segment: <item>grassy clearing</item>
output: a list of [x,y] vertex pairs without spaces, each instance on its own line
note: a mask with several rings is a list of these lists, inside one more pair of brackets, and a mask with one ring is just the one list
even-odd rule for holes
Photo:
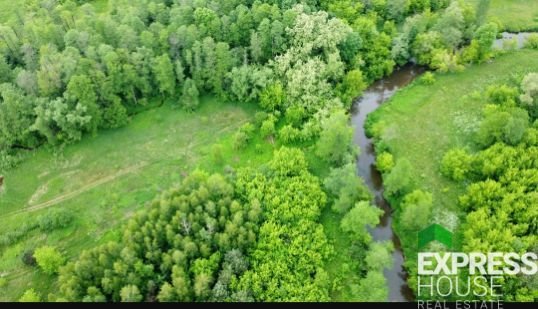
[[[531,31],[538,31],[538,1],[530,0],[490,0],[489,8],[487,12],[487,20],[496,22],[503,26],[503,30],[512,32]],[[471,0],[472,3],[478,4],[481,0]]]
[[[247,148],[239,152],[233,149],[232,136],[242,124],[252,119],[256,108],[222,103],[213,98],[207,97],[195,113],[188,113],[167,105],[139,114],[124,128],[102,132],[96,137],[86,137],[79,143],[67,147],[57,155],[45,149],[37,151],[20,166],[6,174],[5,190],[0,197],[0,234],[16,228],[24,222],[31,222],[52,207],[62,207],[72,211],[76,218],[70,227],[45,234],[38,231],[32,231],[16,244],[0,249],[0,275],[8,280],[7,286],[0,289],[0,301],[15,300],[28,288],[33,287],[44,296],[55,289],[54,278],[46,276],[34,268],[25,266],[20,259],[24,250],[47,244],[59,247],[69,257],[75,256],[81,250],[116,237],[116,227],[158,194],[180,180],[196,167],[211,171],[223,172],[226,165],[234,167],[258,165],[271,157],[274,146],[260,139],[252,141]],[[213,145],[217,143],[221,145],[219,153],[215,153]],[[255,147],[258,142],[261,146]]]
[[[409,160],[412,166],[411,178],[415,180],[417,187],[433,193],[435,212],[447,210],[462,217],[457,205],[457,198],[466,188],[448,180],[441,175],[439,169],[441,159],[447,151],[455,147],[466,147],[473,148],[472,139],[481,118],[483,100],[476,99],[489,85],[512,81],[531,71],[538,71],[538,51],[522,50],[500,56],[492,62],[471,67],[460,73],[437,75],[435,85],[423,85],[417,82],[399,92],[372,115],[371,122],[381,126],[381,143],[386,145],[397,161],[405,158]],[[416,253],[416,235],[406,235],[399,232],[404,248],[404,252],[408,261],[413,261]]]

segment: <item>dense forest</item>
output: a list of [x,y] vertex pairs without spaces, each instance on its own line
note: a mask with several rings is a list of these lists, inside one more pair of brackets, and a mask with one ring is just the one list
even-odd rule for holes
[[[41,271],[55,278],[58,290],[48,296],[29,288],[19,300],[84,301],[331,301],[340,281],[327,272],[327,264],[338,255],[349,255],[354,261],[345,268],[358,277],[348,287],[354,301],[386,301],[388,294],[383,270],[391,266],[392,243],[373,241],[368,229],[378,225],[383,212],[372,204],[373,197],[356,173],[355,159],[361,150],[353,144],[353,129],[349,123],[349,110],[367,86],[411,61],[440,74],[463,71],[468,65],[485,63],[496,55],[491,48],[501,26],[485,20],[475,6],[463,0],[227,0],[108,0],[108,10],[98,12],[92,1],[28,0],[16,16],[0,25],[0,174],[17,168],[41,148],[56,152],[107,130],[124,127],[137,115],[164,104],[196,114],[203,96],[256,108],[256,119],[241,126],[233,136],[234,148],[238,153],[256,138],[278,146],[267,163],[213,174],[198,170],[188,173],[177,185],[167,189],[122,225],[118,238],[68,257],[52,246],[41,246],[25,256],[26,265],[38,265]],[[479,153],[455,148],[443,158],[442,174],[469,186],[459,202],[467,214],[463,235],[467,251],[492,249],[493,240],[497,250],[536,250],[536,159],[538,103],[538,75],[529,73],[518,85],[493,86],[483,95],[488,102],[476,141]],[[431,221],[432,194],[414,186],[409,177],[409,161],[396,159],[379,142],[377,168],[384,173],[388,199],[398,200],[399,224],[410,233],[415,233]],[[77,218],[72,212],[55,210],[0,238],[0,250],[18,243],[29,232],[66,228]],[[343,250],[332,243],[320,218],[326,207],[338,221],[338,232],[352,240],[352,246]],[[518,300],[532,300],[537,291],[518,278],[509,278],[505,293]],[[435,83],[433,75],[428,72],[420,81]],[[315,169],[306,157],[310,155],[321,164]],[[499,224],[508,227],[500,234],[492,233]],[[485,216],[498,218],[489,222],[480,221]]]

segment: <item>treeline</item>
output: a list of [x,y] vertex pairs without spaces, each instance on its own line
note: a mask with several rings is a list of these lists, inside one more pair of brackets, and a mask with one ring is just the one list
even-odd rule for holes
[[[85,134],[95,134],[99,128],[115,128],[127,123],[130,115],[159,98],[169,100],[189,110],[196,108],[199,94],[212,93],[228,100],[258,104],[269,112],[278,111],[287,116],[289,124],[280,134],[290,141],[313,139],[320,131],[319,120],[336,108],[348,108],[353,100],[368,83],[390,73],[396,64],[402,64],[419,55],[430,55],[428,59],[419,59],[419,63],[439,67],[450,67],[451,57],[460,46],[473,38],[475,28],[472,9],[459,1],[392,1],[388,2],[312,1],[192,1],[138,0],[132,1],[110,0],[108,13],[96,13],[90,2],[79,6],[73,1],[44,1],[33,0],[25,2],[27,14],[0,26],[0,154],[4,169],[16,164],[14,156],[23,149],[30,150],[46,143],[56,145],[77,141]],[[478,31],[479,54],[483,56],[487,40],[482,39],[486,30]],[[397,24],[404,22],[404,32],[399,34]],[[448,7],[445,13],[430,13]],[[441,57],[433,55],[443,50]],[[327,8],[330,14],[318,9]]]
[[[493,85],[486,90],[482,97],[487,103],[484,108],[483,118],[476,136],[476,144],[482,149],[475,153],[459,148],[449,151],[444,157],[441,168],[443,174],[455,181],[467,183],[467,190],[459,199],[460,206],[466,213],[465,221],[462,226],[462,249],[466,252],[535,252],[538,247],[538,209],[535,205],[538,201],[538,141],[538,73],[530,73],[524,77],[520,85]],[[532,302],[537,298],[535,280],[530,276],[513,276],[505,275],[503,285],[494,293],[503,295],[503,300]],[[480,289],[474,285],[471,289]]]

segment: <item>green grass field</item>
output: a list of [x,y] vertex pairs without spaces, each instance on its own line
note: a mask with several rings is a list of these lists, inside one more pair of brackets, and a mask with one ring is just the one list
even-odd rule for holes
[[[371,120],[382,128],[381,139],[388,146],[396,161],[407,158],[413,167],[410,177],[416,181],[417,187],[433,193],[435,213],[446,210],[453,214],[461,216],[457,206],[457,198],[466,188],[443,177],[439,172],[441,159],[448,150],[458,146],[473,148],[472,138],[481,118],[483,100],[476,99],[489,85],[503,83],[520,77],[527,72],[538,71],[538,51],[522,50],[500,56],[491,62],[467,68],[464,72],[440,75],[436,75],[436,82],[432,85],[423,85],[417,82],[397,93],[393,98],[374,113]],[[416,235],[400,235],[405,249],[405,254],[408,260],[414,255],[416,246]]]
[[[43,294],[55,289],[53,278],[44,275],[35,268],[25,266],[21,260],[21,254],[26,250],[47,244],[59,247],[68,257],[72,257],[82,250],[115,237],[115,228],[162,191],[168,188],[197,167],[210,171],[223,171],[226,164],[236,167],[252,165],[256,166],[271,157],[273,145],[260,139],[252,141],[247,148],[239,152],[232,148],[232,136],[242,124],[250,120],[255,111],[254,107],[222,103],[212,98],[204,98],[202,105],[195,113],[189,113],[166,105],[139,114],[124,128],[100,132],[97,137],[86,136],[81,142],[67,147],[56,155],[45,149],[37,151],[20,166],[5,174],[4,192],[0,196],[0,234],[16,228],[24,222],[30,222],[51,208],[67,208],[75,214],[75,221],[70,227],[45,234],[35,230],[12,246],[0,248],[0,276],[7,279],[7,286],[0,288],[0,301],[15,300],[28,288],[34,287]],[[216,143],[221,145],[220,155],[215,155],[213,150]],[[260,143],[261,147],[256,148],[255,143]]]
[[[502,29],[511,32],[532,31],[538,31],[538,1],[532,0],[490,0],[489,7],[486,19],[492,21],[499,23],[504,28]],[[468,0],[474,4],[478,4],[480,0]]]

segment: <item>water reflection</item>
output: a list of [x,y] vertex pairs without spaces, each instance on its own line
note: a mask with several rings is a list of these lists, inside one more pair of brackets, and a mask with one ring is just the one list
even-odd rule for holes
[[372,142],[365,134],[364,126],[367,115],[375,110],[384,102],[395,94],[397,90],[409,84],[410,82],[424,71],[421,67],[409,65],[395,71],[392,75],[381,80],[373,84],[365,91],[363,96],[356,101],[352,109],[352,123],[355,127],[354,142],[360,147],[361,151],[357,164],[358,174],[364,181],[375,197],[375,204],[385,211],[378,226],[370,231],[373,239],[377,241],[384,241],[389,240],[394,243],[395,250],[393,254],[394,266],[384,272],[389,285],[389,301],[412,301],[414,298],[412,291],[408,286],[406,282],[407,274],[403,268],[404,259],[401,247],[400,241],[392,229],[392,210],[390,206],[383,196],[384,189],[381,176],[375,167],[375,154]]

